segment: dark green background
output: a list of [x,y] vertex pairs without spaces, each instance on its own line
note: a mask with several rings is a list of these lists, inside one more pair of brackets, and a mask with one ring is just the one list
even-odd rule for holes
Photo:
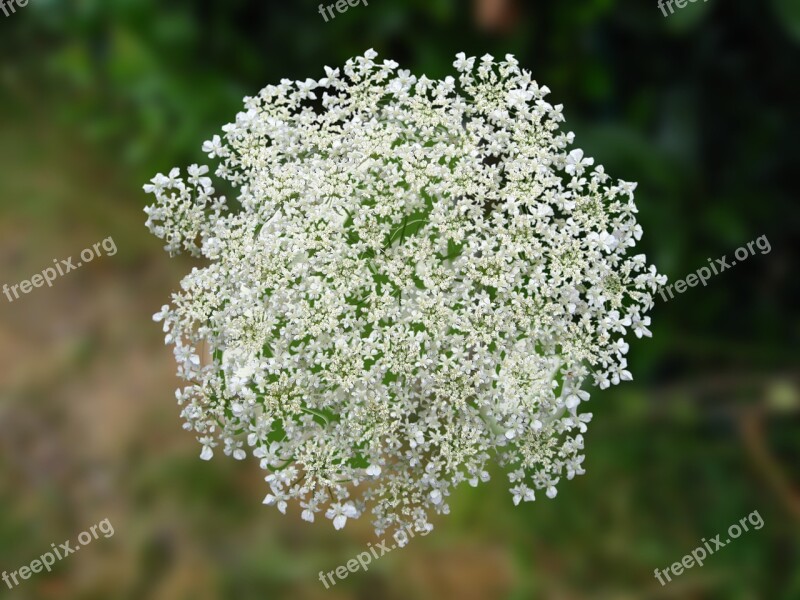
[[[214,599],[299,598],[800,599],[800,441],[799,298],[795,264],[798,223],[800,4],[797,0],[712,0],[694,3],[665,19],[655,1],[575,0],[524,3],[511,0],[370,0],[325,23],[313,2],[95,0],[75,1],[34,0],[0,23],[0,283],[17,282],[111,235],[120,250],[12,303],[0,298],[0,570],[14,570],[108,516],[117,531],[58,564],[53,574],[37,574],[13,591],[0,586],[0,598]],[[258,468],[223,459],[202,463],[191,435],[181,430],[174,398],[174,362],[151,318],[192,262],[168,259],[144,227],[142,184],[156,172],[203,159],[199,146],[239,111],[242,97],[282,78],[322,77],[324,65],[336,66],[371,47],[416,73],[438,78],[451,73],[455,53],[513,55],[561,102],[578,143],[615,177],[637,182],[643,252],[673,281],[765,234],[773,247],[653,310],[653,339],[633,340],[629,358],[635,381],[593,395],[594,422],[587,437],[586,475],[562,485],[558,498],[514,507],[501,473],[478,489],[463,487],[453,497],[453,514],[437,521],[435,531],[325,591],[316,574],[335,569],[376,541],[365,519],[336,534],[327,520],[310,525],[259,504],[268,489]],[[766,526],[746,534],[663,588],[652,575],[756,509]]]

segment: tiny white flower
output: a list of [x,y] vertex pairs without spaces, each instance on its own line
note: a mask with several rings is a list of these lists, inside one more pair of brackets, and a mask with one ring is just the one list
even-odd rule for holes
[[569,394],[565,400],[565,404],[568,409],[573,410],[580,404],[580,398],[575,394]]
[[456,55],[456,59],[453,64],[457,71],[462,72],[467,72],[472,70],[474,66],[475,58],[467,58],[465,53],[461,52]]
[[334,528],[338,530],[344,527],[348,518],[355,518],[359,515],[353,504],[348,502],[343,505],[337,502],[337,503],[332,504],[326,512],[325,518],[332,519]]
[[219,135],[214,135],[212,140],[204,142],[202,148],[204,153],[208,154],[209,158],[215,158],[222,155],[222,148],[221,139]]
[[583,150],[579,149],[572,150],[567,157],[566,168],[567,173],[574,175],[580,175],[586,166],[590,166],[594,163],[594,159],[589,157],[584,158]]
[[524,485],[518,485],[511,489],[513,504],[518,505],[522,501],[529,502],[535,500],[535,494],[533,490]]

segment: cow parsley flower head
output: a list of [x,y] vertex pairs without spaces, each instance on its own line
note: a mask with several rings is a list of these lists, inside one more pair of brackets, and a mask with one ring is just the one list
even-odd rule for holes
[[584,434],[591,415],[581,410],[589,397],[584,382],[604,388],[631,378],[626,361],[628,331],[647,336],[652,295],[664,279],[640,255],[629,255],[643,233],[635,218],[634,184],[612,179],[579,149],[572,149],[573,134],[561,131],[562,106],[547,102],[548,88],[538,85],[512,56],[471,58],[459,53],[454,64],[458,74],[439,80],[417,77],[370,51],[317,80],[282,81],[245,100],[245,110],[202,147],[215,166],[214,175],[237,193],[234,203],[217,194],[206,166],[191,165],[185,178],[176,169],[144,186],[157,200],[147,209],[149,230],[164,240],[169,253],[187,252],[206,260],[183,279],[180,290],[158,314],[186,384],[177,394],[186,428],[196,433],[204,460],[218,451],[238,459],[253,455],[268,474],[266,503],[285,511],[288,502],[298,503],[307,522],[320,513],[338,528],[369,511],[377,533],[409,527],[430,530],[429,515],[449,512],[448,498],[458,483],[487,481],[490,460],[507,469],[513,503],[555,496],[558,482],[582,473]]

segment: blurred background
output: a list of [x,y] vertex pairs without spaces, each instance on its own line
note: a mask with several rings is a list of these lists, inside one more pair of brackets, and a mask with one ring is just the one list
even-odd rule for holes
[[[116,531],[10,590],[0,582],[0,598],[174,600],[290,598],[385,599],[800,599],[800,325],[796,251],[798,230],[800,6],[799,0],[709,0],[688,5],[666,19],[654,0],[570,0],[558,2],[503,0],[368,0],[325,22],[312,1],[32,0],[0,21],[0,283],[14,284],[111,235],[119,250],[11,303],[0,295],[0,570],[14,570],[107,517]],[[639,182],[637,197],[647,257],[674,281],[764,234],[772,247],[653,310],[653,339],[633,340],[629,359],[635,381],[594,394],[584,476],[560,486],[560,496],[514,507],[501,473],[477,489],[462,487],[452,498],[453,511],[428,537],[415,539],[326,591],[318,571],[332,571],[376,541],[366,518],[335,533],[328,521],[306,524],[293,506],[286,517],[260,503],[267,489],[258,466],[218,457],[202,463],[194,437],[180,428],[173,358],[152,318],[193,262],[169,258],[144,227],[142,184],[157,172],[203,159],[199,147],[239,111],[242,97],[282,78],[322,77],[324,65],[336,66],[371,47],[416,73],[438,78],[451,73],[454,54],[514,53],[564,108],[578,144],[617,178]],[[663,587],[652,575],[756,510],[765,522]]]

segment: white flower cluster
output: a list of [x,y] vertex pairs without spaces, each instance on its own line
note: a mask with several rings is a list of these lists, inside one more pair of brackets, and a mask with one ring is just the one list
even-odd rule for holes
[[208,261],[185,277],[170,306],[158,313],[187,385],[177,392],[186,428],[197,433],[205,460],[218,448],[240,461],[250,453],[259,459],[271,489],[264,502],[285,512],[288,501],[298,501],[306,521],[321,513],[338,528],[369,510],[377,533],[409,527],[429,531],[431,512],[448,513],[447,497],[458,483],[487,481],[490,458],[507,468],[514,503],[533,500],[537,489],[554,498],[558,481],[582,473],[583,434],[592,415],[579,411],[590,395],[580,388],[589,375],[600,389],[627,379],[625,334],[647,335],[652,296],[664,280],[642,255],[626,255],[643,233],[635,220],[634,183],[614,182],[579,149],[568,150],[574,135],[558,131],[563,112],[510,54],[502,61],[456,56],[457,78],[418,78],[370,50],[319,80],[282,81],[245,100],[245,110],[202,148],[218,164],[215,175],[238,193],[234,203],[217,196],[206,166],[192,165],[185,180],[177,169],[145,186],[157,199],[147,210],[150,231],[166,241],[169,252],[188,251]]

